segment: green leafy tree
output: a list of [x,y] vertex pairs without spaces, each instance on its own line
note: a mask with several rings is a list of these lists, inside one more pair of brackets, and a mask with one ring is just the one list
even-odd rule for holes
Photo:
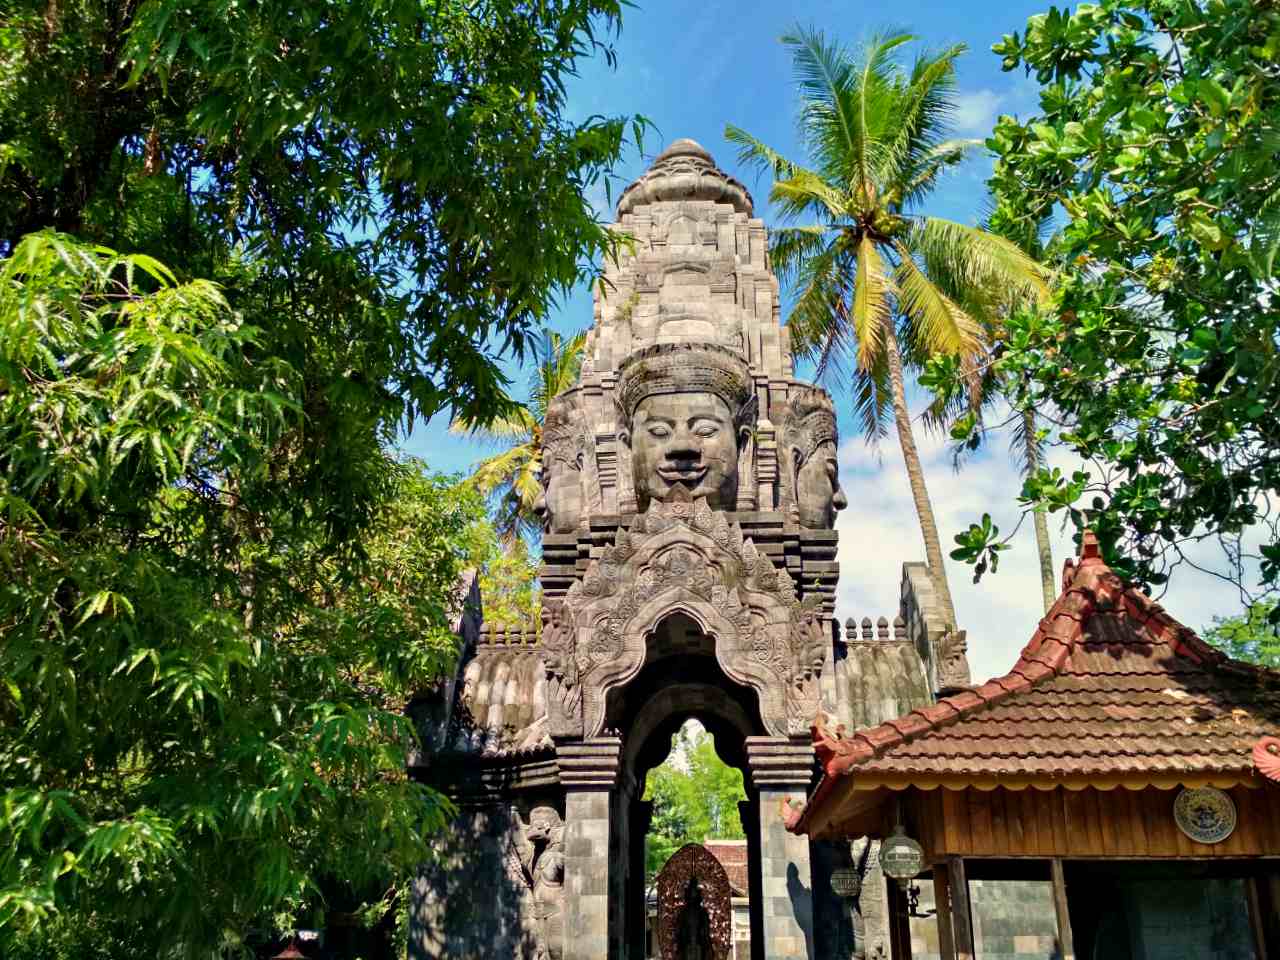
[[446,408],[479,424],[510,411],[498,354],[527,352],[553,297],[575,284],[612,243],[582,196],[620,154],[625,123],[610,119],[568,120],[564,84],[581,58],[608,49],[621,7],[610,0],[521,4],[195,1],[15,0],[0,19],[0,504],[0,716],[0,787],[6,799],[0,837],[0,954],[17,955],[13,937],[75,957],[90,930],[128,955],[146,930],[140,956],[210,955],[324,905],[393,900],[443,814],[441,798],[404,779],[404,749],[414,739],[400,706],[452,657],[453,583],[475,545],[479,498],[386,455],[405,427]]
[[[318,361],[347,344],[350,379],[393,387],[399,414],[409,422],[448,409],[481,425],[508,410],[498,352],[523,353],[542,327],[551,296],[569,291],[616,242],[596,220],[584,193],[620,156],[626,122],[610,118],[567,119],[565,82],[581,58],[599,52],[612,60],[608,37],[620,25],[620,0],[555,0],[541,4],[343,0],[230,3],[223,0],[13,0],[0,23],[0,255],[30,231],[52,228],[119,249],[151,254],[186,276],[220,279],[224,262],[241,255],[257,268],[225,291],[237,309],[246,295],[257,295],[270,311],[279,342],[296,341],[295,367],[315,345],[306,335],[319,331],[327,341]],[[312,402],[323,405],[329,384],[318,384]]]
[[479,579],[485,621],[491,623],[532,626],[536,631],[541,629],[541,595],[539,581],[539,565],[531,555],[527,542],[523,538],[503,539],[487,522],[483,527],[486,543],[477,555],[484,558]]
[[[229,307],[222,290],[207,281],[179,282],[167,268],[145,256],[125,257],[54,234],[34,234],[0,264],[0,762],[0,954],[52,956],[97,930],[125,956],[214,956],[324,905],[342,910],[395,895],[427,853],[426,840],[447,816],[444,798],[407,778],[405,749],[416,737],[403,708],[454,659],[455,587],[484,508],[477,494],[385,454],[375,433],[331,447],[308,446],[305,382],[291,366],[260,349],[268,338]],[[345,500],[311,478],[331,472],[361,480],[360,502],[340,519]]]
[[1251,605],[1244,614],[1225,618],[1214,618],[1213,625],[1202,630],[1201,635],[1204,640],[1236,659],[1280,669],[1280,633],[1277,629],[1272,615],[1276,605],[1274,601],[1263,601]]
[[585,332],[566,337],[547,328],[535,342],[531,354],[533,367],[530,376],[527,402],[508,404],[511,412],[482,424],[465,417],[455,420],[451,427],[452,432],[473,435],[489,442],[505,446],[504,451],[479,462],[470,479],[493,502],[496,526],[506,542],[521,536],[537,541],[543,525],[535,507],[541,495],[542,431],[549,403],[557,395],[575,385],[581,369],[586,339]]
[[929,564],[948,619],[955,621],[939,536],[906,402],[906,369],[938,354],[960,357],[968,376],[984,346],[984,324],[993,306],[1013,299],[1041,297],[1045,291],[1041,270],[1017,245],[997,234],[922,213],[922,207],[943,174],[962,160],[974,143],[946,139],[955,96],[955,62],[965,48],[957,45],[938,53],[920,53],[908,69],[898,59],[900,48],[914,38],[898,31],[873,39],[855,54],[829,42],[819,33],[799,30],[783,39],[792,48],[800,100],[798,127],[811,167],[791,161],[739,128],[728,126],[726,136],[741,147],[739,159],[773,175],[770,198],[786,220],[812,222],[773,231],[770,260],[782,279],[796,290],[788,323],[795,352],[816,360],[819,378],[847,383],[867,438],[881,438],[890,415],[896,425]]
[[1009,71],[1022,66],[1042,83],[1039,112],[1023,121],[1002,116],[988,143],[999,157],[991,183],[997,202],[996,217],[1010,223],[1032,223],[1059,209],[1067,216],[1052,254],[1063,275],[1051,309],[1012,313],[1000,369],[1019,389],[1019,402],[1041,411],[1052,430],[1049,441],[1090,465],[1070,476],[1044,468],[1028,479],[1022,494],[1027,506],[1069,511],[1075,525],[1095,529],[1109,563],[1138,582],[1161,585],[1180,562],[1206,563],[1191,550],[1202,541],[1223,544],[1222,560],[1208,566],[1256,600],[1280,590],[1280,533],[1273,507],[1280,489],[1280,306],[1275,282],[1280,225],[1280,10],[1245,0],[1216,0],[1201,4],[1115,1],[1041,13],[994,47]]
[[649,773],[646,783],[645,799],[654,804],[646,846],[646,878],[651,883],[668,859],[686,843],[699,843],[709,839],[740,839],[744,838],[737,803],[746,799],[741,771],[728,766],[716,756],[713,738],[699,726],[687,724],[673,737],[673,755]]

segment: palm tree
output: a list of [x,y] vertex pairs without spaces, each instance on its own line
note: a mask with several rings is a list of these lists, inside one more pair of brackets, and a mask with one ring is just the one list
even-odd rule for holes
[[904,366],[917,366],[939,353],[959,357],[964,370],[975,377],[984,342],[984,317],[979,314],[993,291],[1040,298],[1047,292],[1040,269],[1016,244],[983,230],[919,212],[942,173],[958,164],[977,143],[945,139],[955,95],[955,63],[964,46],[918,56],[908,70],[897,59],[899,48],[914,38],[899,31],[875,38],[854,54],[825,40],[823,33],[798,29],[782,41],[790,46],[801,100],[798,121],[801,144],[812,161],[810,167],[793,162],[744,131],[729,125],[725,136],[740,147],[739,160],[767,171],[774,178],[770,196],[788,222],[811,221],[774,231],[770,255],[775,270],[797,293],[788,323],[794,351],[816,361],[819,380],[826,382],[848,374],[856,412],[869,439],[882,438],[891,412],[901,446],[930,568],[946,615],[953,627],[955,616],[940,541],[906,403]]
[[[1000,401],[1006,401],[1014,407],[1012,414],[1001,426],[1011,426],[1010,451],[1024,478],[1036,474],[1044,464],[1044,446],[1038,432],[1039,422],[1034,408],[1028,401],[1019,401],[1017,384],[997,375],[994,362],[981,364],[983,373],[980,377],[958,378],[957,382],[942,384],[924,417],[928,426],[949,431],[957,415],[969,414],[975,418],[974,440],[966,447],[975,450],[985,431],[979,430],[985,413]],[[989,211],[984,228],[1010,240],[1042,264],[1046,261],[1051,244],[1046,240],[1052,225],[1051,211],[1042,211],[1039,216],[1011,216],[1007,210]],[[1059,588],[1054,569],[1045,508],[1031,511],[1041,580],[1043,605],[1046,614],[1057,598]],[[1000,322],[1000,305],[989,303],[984,315],[996,321],[987,334],[992,361],[1006,337]]]
[[520,535],[535,541],[541,534],[541,522],[533,509],[541,493],[542,427],[549,404],[553,397],[574,385],[580,373],[586,339],[585,331],[566,337],[547,328],[535,341],[532,352],[536,364],[530,374],[528,400],[514,405],[512,412],[483,427],[461,418],[450,425],[451,432],[476,436],[506,448],[476,465],[469,481],[493,501],[495,526],[502,539],[509,541]]

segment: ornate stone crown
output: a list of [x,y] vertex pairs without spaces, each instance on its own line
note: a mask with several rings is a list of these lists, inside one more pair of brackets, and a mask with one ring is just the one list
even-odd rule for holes
[[828,442],[838,445],[838,437],[834,407],[831,399],[825,390],[810,386],[792,385],[789,397],[789,406],[784,425],[788,442],[802,451],[807,461],[821,445]]
[[704,343],[700,344],[659,344],[641,348],[626,358],[620,366],[615,398],[622,417],[629,425],[640,402],[650,396],[670,394],[710,393],[724,400],[737,419],[744,417],[754,394],[750,370],[741,356],[727,348]]

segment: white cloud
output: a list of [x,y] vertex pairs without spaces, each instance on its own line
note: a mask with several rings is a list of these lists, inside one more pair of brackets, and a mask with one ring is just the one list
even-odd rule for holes
[[1000,107],[1007,97],[990,89],[985,88],[980,90],[960,93],[955,98],[954,128],[958,134],[974,137],[987,137],[994,126]]
[[[836,613],[840,620],[896,616],[903,562],[924,560],[923,544],[897,438],[892,435],[873,451],[859,437],[845,442],[840,450],[841,480],[851,506],[838,516],[840,574]],[[1007,673],[1044,613],[1033,527],[1029,516],[1001,557],[999,571],[972,583],[972,567],[947,559],[946,563],[959,625],[967,631],[970,663],[975,683]],[[1016,527],[1021,512],[1016,500],[1022,481],[1001,437],[992,437],[988,451],[969,461],[958,474],[952,468],[950,442],[918,429],[917,439],[945,556],[954,545],[953,536],[988,512],[1004,535]],[[1240,612],[1240,599],[1232,586],[1184,566],[1176,572],[1169,594],[1160,599],[1174,617],[1197,631],[1215,616]],[[1076,551],[1061,514],[1049,517],[1055,575],[1060,576],[1064,560]],[[1216,543],[1207,542],[1190,552],[1202,565],[1212,568],[1222,564]],[[1066,457],[1052,456],[1049,463],[1069,474],[1075,466]]]

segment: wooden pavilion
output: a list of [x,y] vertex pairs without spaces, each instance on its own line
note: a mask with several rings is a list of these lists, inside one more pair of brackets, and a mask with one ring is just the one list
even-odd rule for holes
[[[1209,646],[1138,590],[1129,587],[1102,561],[1096,539],[1086,534],[1080,561],[1066,563],[1062,592],[1008,674],[880,725],[850,733],[816,724],[812,732],[823,775],[803,808],[788,815],[788,829],[816,839],[886,837],[897,823],[923,847],[922,882],[933,881],[937,918],[937,953],[946,960],[974,958],[977,911],[970,897],[972,882],[1037,884],[1045,896],[1004,924],[1013,938],[1047,921],[1054,935],[1053,951],[1062,958],[1144,960],[1175,958],[1280,960],[1280,673],[1231,660]],[[895,960],[912,956],[906,896],[891,883],[895,917],[892,944]]]

